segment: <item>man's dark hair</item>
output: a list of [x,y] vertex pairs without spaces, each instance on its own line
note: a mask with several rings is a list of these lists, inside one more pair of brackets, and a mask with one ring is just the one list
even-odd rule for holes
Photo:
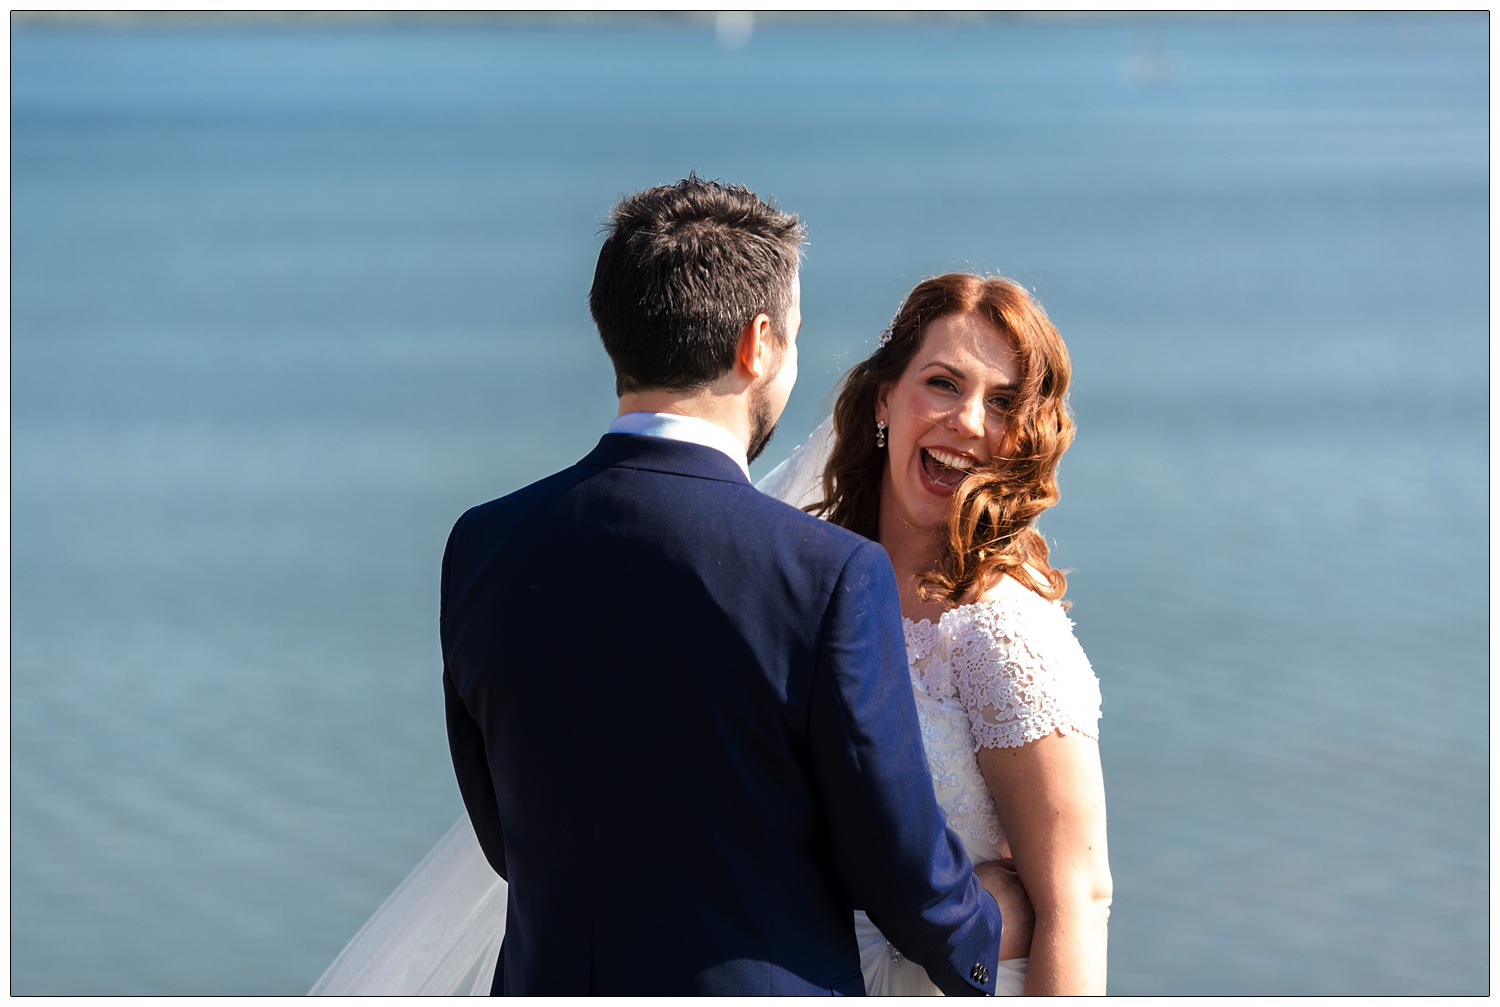
[[732,366],[739,333],[757,314],[766,313],[772,321],[773,336],[784,344],[786,323],[806,231],[795,215],[777,210],[745,187],[700,179],[695,173],[674,184],[650,188],[622,198],[610,213],[589,299],[591,313],[615,369],[617,394],[654,388],[693,389],[715,380]]

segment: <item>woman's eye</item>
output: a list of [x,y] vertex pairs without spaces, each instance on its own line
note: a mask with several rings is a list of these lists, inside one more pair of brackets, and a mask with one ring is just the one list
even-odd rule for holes
[[989,400],[991,407],[998,412],[1007,412],[1010,408],[1013,400],[1009,397],[1003,396],[997,396]]
[[957,385],[949,379],[941,377],[934,377],[929,379],[927,383],[930,387],[939,388],[946,391],[957,391]]

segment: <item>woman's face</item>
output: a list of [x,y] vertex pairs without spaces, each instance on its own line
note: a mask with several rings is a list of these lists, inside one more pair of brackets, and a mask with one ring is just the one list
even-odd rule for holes
[[919,349],[898,380],[880,391],[875,418],[888,423],[888,456],[882,484],[881,511],[882,538],[888,529],[934,532],[948,517],[950,498],[971,467],[987,463],[1000,453],[1008,412],[1021,377],[1012,341],[988,320],[973,313],[944,315],[926,326]]

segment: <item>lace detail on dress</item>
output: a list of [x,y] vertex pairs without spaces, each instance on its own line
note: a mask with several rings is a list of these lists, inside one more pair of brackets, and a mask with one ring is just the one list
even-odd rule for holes
[[973,736],[967,712],[958,693],[946,643],[944,623],[904,621],[909,670],[914,690],[922,739],[937,800],[954,832],[975,841],[987,855],[978,859],[995,859],[1002,836],[998,816],[974,755]]
[[1062,608],[1008,578],[998,598],[945,612],[943,628],[949,631],[949,651],[955,682],[972,724],[975,748],[1017,747],[1062,729],[1097,739],[1101,700],[1099,684]]
[[915,622],[903,618],[904,636],[909,668],[914,687],[923,695],[937,699],[957,699],[958,695],[948,663],[941,658],[932,659],[933,652],[942,641],[940,629],[927,620]]
[[904,620],[905,642],[923,741],[936,796],[952,830],[980,847],[969,851],[978,861],[1008,854],[998,815],[974,754],[982,747],[1017,747],[1063,728],[1097,738],[1100,703],[1099,685],[1060,605],[1046,600],[1010,579],[997,600],[963,606],[945,612],[937,622]]

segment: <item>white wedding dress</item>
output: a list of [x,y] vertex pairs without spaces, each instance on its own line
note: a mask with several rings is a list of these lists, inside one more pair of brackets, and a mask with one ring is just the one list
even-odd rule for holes
[[[1098,682],[1060,604],[1047,601],[1009,577],[990,601],[951,608],[935,622],[904,620],[905,643],[923,741],[936,796],[950,829],[962,840],[972,862],[979,863],[1010,856],[993,800],[980,772],[976,751],[980,748],[1016,747],[1058,731],[1076,731],[1096,739],[1101,702]],[[870,995],[941,995],[922,968],[901,956],[862,913],[856,913],[856,927],[867,990]],[[1027,958],[1001,960],[995,973],[997,995],[1020,995],[1024,989]]]
[[[1063,729],[1096,738],[1100,709],[1100,686],[1060,604],[1045,600],[1008,577],[994,600],[949,609],[937,622],[904,620],[907,654],[921,730],[938,803],[975,863],[1008,856],[1008,847],[976,757],[979,747],[1016,747]],[[359,932],[310,991],[312,995],[405,994],[487,994],[504,931],[505,884],[488,866],[466,817],[460,819]],[[854,918],[867,992],[873,995],[941,995],[921,967],[903,957],[861,911]],[[826,422],[757,487],[798,507],[817,499],[831,437],[831,422]],[[1001,960],[995,974],[999,995],[1022,993],[1027,959]]]

